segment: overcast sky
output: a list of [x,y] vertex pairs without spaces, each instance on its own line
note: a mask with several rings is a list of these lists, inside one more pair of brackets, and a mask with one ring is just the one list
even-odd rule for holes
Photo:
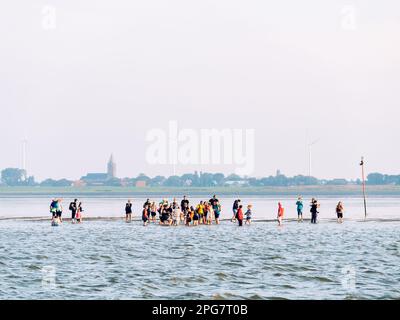
[[[28,171],[39,180],[47,177],[76,179],[88,172],[104,172],[109,155],[114,152],[119,177],[134,176],[142,172],[152,175],[172,175],[172,166],[148,164],[145,155],[149,143],[144,139],[151,128],[168,129],[168,120],[177,120],[180,128],[229,128],[255,129],[256,148],[254,176],[271,175],[279,168],[286,175],[307,174],[306,134],[310,141],[319,139],[313,147],[312,174],[320,178],[357,178],[360,174],[358,163],[361,154],[367,158],[367,171],[400,174],[399,122],[400,111],[400,2],[396,0],[331,1],[309,0],[274,1],[256,0],[148,0],[144,1],[64,0],[2,0],[0,4],[0,98],[1,116],[0,139],[0,168],[21,166],[21,139],[28,139]],[[176,169],[179,174],[196,170],[230,173],[234,169],[227,165],[178,165]],[[53,21],[51,13],[54,7],[56,15]]]

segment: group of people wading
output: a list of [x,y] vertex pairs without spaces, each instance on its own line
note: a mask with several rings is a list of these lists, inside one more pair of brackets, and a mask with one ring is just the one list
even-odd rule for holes
[[[220,224],[221,205],[215,194],[210,200],[200,201],[196,206],[191,206],[189,201],[185,195],[179,204],[175,197],[171,203],[168,199],[164,199],[157,205],[155,201],[151,202],[148,198],[143,205],[142,214],[142,221],[145,226],[150,222],[156,223],[158,214],[158,220],[161,225],[177,226],[181,224],[188,226],[196,226],[200,224],[209,225],[213,223]],[[133,212],[131,199],[125,204],[126,222],[131,222]]]
[[[312,198],[310,204],[311,222],[312,224],[316,224],[320,206],[319,202],[314,198]],[[296,203],[296,206],[298,218],[298,222],[303,222],[303,212],[304,206],[303,201],[301,196],[299,196]],[[343,216],[344,208],[343,204],[340,200],[336,207],[336,212],[338,224],[343,222]],[[277,215],[278,225],[282,225],[284,214],[284,209],[281,203],[279,201],[278,204],[278,211]]]
[[[184,196],[179,205],[175,197],[171,203],[166,198],[157,204],[149,199],[143,204],[142,217],[143,225],[147,225],[152,222],[155,223],[157,222],[162,225],[175,226],[182,224],[189,226],[196,226],[201,224],[205,225],[209,225],[213,223],[220,224],[221,204],[215,195],[209,201],[200,201],[196,206],[191,206],[187,196]],[[233,213],[231,221],[237,223],[240,227],[244,224],[250,225],[252,218],[252,204],[248,204],[245,212],[240,199],[236,199],[233,203],[232,211]],[[320,205],[316,199],[312,198],[310,203],[311,223],[316,224],[319,211]],[[301,196],[299,196],[296,203],[298,222],[303,222],[303,214],[304,204]],[[125,206],[126,218],[126,222],[132,222],[132,203],[129,199]],[[278,202],[278,206],[277,217],[278,225],[282,225],[284,216],[284,208],[281,202]],[[342,202],[339,202],[336,207],[337,218],[339,223],[343,223],[343,214],[344,208]]]
[[[189,226],[220,224],[220,217],[222,208],[220,203],[215,194],[210,200],[203,200],[194,205],[190,205],[189,199],[185,195],[179,204],[175,197],[171,203],[168,199],[164,199],[157,204],[149,199],[143,204],[142,215],[143,226],[145,226],[151,223],[159,223],[160,225],[177,226],[181,224]],[[250,225],[252,218],[252,204],[248,204],[245,211],[240,199],[235,199],[232,208],[232,216],[231,221],[241,226],[244,224]],[[63,210],[62,203],[62,199],[52,199],[50,206],[50,211],[52,215],[52,225],[59,225],[62,221],[62,214]],[[82,203],[76,199],[70,203],[69,208],[71,212],[71,223],[81,223],[83,220],[82,214],[83,212]],[[316,224],[319,211],[320,205],[316,199],[312,198],[310,203],[311,223]],[[303,214],[304,204],[301,196],[299,196],[296,203],[298,222],[303,222]],[[126,222],[132,222],[133,207],[132,200],[128,200],[125,206]],[[277,218],[278,224],[282,226],[285,210],[281,202],[278,202]],[[336,207],[337,222],[342,223],[344,208],[343,204],[340,200]]]
[[[62,221],[63,206],[62,205],[62,199],[54,199],[51,201],[50,208],[50,212],[52,216],[52,217],[51,221],[54,226],[58,225],[63,222]],[[73,199],[75,200],[71,202],[69,206],[69,210],[71,211],[71,222],[74,223],[80,223],[83,221],[82,212],[83,214],[82,202],[78,202],[78,199]]]

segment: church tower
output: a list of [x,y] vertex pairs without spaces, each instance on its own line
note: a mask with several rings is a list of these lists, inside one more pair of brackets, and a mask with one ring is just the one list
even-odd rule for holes
[[110,180],[114,178],[116,178],[116,162],[115,164],[114,160],[112,153],[108,163],[107,168],[107,179]]

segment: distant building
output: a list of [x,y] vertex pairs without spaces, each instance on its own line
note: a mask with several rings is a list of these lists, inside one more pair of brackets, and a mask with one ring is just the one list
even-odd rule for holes
[[137,181],[135,185],[137,187],[141,188],[146,187],[146,181]]
[[80,179],[81,180],[88,185],[105,185],[108,180],[108,174],[104,173],[88,173],[88,174]]
[[116,164],[114,161],[113,155],[111,155],[110,159],[107,165],[107,173],[89,173],[85,176],[81,177],[81,179],[80,179],[84,184],[89,185],[96,186],[107,185],[107,183],[115,179],[116,179]]
[[114,161],[113,155],[111,154],[107,167],[107,176],[108,180],[110,180],[116,178],[116,163]]
[[86,183],[85,182],[81,180],[76,180],[78,181],[74,181],[72,185],[74,187],[82,187],[86,186]]

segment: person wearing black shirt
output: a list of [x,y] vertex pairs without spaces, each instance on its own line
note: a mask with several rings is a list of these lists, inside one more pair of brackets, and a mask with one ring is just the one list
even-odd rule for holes
[[150,199],[147,199],[143,206],[144,207],[142,208],[147,210],[147,213],[148,219],[151,215],[151,204]]
[[71,220],[73,224],[75,222],[75,218],[78,207],[77,199],[74,200],[74,201],[70,203],[69,208],[69,209],[71,212]]
[[236,222],[237,216],[237,214],[241,200],[239,199],[238,199],[234,201],[232,211],[233,209],[233,215],[231,220],[232,222]]
[[213,199],[212,197],[209,201],[209,203],[212,204],[210,205],[214,207],[219,201],[216,197],[216,195],[213,195]]
[[183,200],[181,202],[181,209],[183,212],[188,211],[189,207],[189,200],[187,200],[186,194],[183,198]]
[[311,206],[310,213],[311,211],[311,222],[312,224],[316,224],[317,223],[317,219],[318,209],[319,205],[316,199],[312,198],[310,206]]
[[127,200],[129,201],[127,202],[125,207],[126,217],[126,222],[131,222],[132,218],[132,205],[131,200]]
[[150,199],[147,199],[143,206],[144,209],[147,205],[148,208],[150,208],[151,204]]
[[167,208],[168,215],[168,219],[172,219],[173,207],[173,206],[171,203]]
[[[161,210],[161,213],[160,224],[166,224],[168,221],[170,216],[170,212],[168,207],[167,206],[163,206]],[[171,210],[172,212],[172,209]]]

